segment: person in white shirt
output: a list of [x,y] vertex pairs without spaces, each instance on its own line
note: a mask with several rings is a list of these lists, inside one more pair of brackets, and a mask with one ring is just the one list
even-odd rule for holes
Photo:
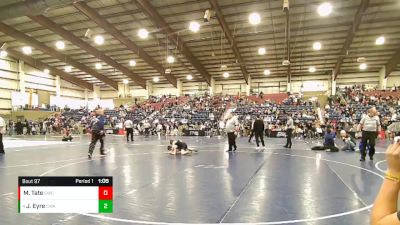
[[0,154],[5,154],[3,142],[3,136],[6,132],[6,124],[3,118],[0,115]]
[[287,117],[286,130],[286,135],[287,141],[285,146],[283,147],[287,148],[291,148],[292,144],[292,140],[291,140],[294,127],[294,123],[292,117],[290,116]]
[[159,140],[161,138],[161,134],[163,127],[161,124],[162,123],[158,123],[157,128],[156,126],[156,130],[158,135]]
[[144,126],[144,128],[145,132],[144,132],[146,137],[148,137],[150,135],[150,131],[151,125],[148,121],[145,121]]
[[132,142],[133,140],[134,142],[133,135],[133,124],[132,120],[128,119],[124,122],[125,132],[126,130],[126,138],[128,143],[129,141],[129,135]]
[[237,150],[236,141],[236,137],[235,133],[238,123],[237,117],[231,114],[229,115],[228,115],[226,124],[225,129],[227,133],[228,137],[228,141],[229,149],[226,151],[231,152],[233,147],[233,151],[235,151]]

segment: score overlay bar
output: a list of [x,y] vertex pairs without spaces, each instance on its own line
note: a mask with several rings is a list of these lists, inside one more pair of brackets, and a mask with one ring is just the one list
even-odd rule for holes
[[113,209],[113,177],[18,177],[18,212],[21,213],[112,213]]

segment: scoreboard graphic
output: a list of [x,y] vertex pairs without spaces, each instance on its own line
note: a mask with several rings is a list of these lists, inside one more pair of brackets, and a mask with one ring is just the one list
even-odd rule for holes
[[113,177],[18,177],[18,212],[21,213],[113,213]]

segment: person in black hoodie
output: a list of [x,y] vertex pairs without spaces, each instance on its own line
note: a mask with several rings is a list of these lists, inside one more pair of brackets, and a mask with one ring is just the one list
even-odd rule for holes
[[[264,122],[261,118],[260,115],[257,115],[256,120],[254,122],[253,128],[253,132],[255,137],[257,146],[257,150],[265,151],[265,146],[263,137],[264,133]],[[259,138],[261,141],[261,143],[263,147],[260,150],[259,143]]]

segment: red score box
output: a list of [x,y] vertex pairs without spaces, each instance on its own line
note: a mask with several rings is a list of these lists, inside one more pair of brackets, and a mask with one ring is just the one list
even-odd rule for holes
[[99,200],[112,200],[113,198],[113,190],[112,186],[99,186]]

